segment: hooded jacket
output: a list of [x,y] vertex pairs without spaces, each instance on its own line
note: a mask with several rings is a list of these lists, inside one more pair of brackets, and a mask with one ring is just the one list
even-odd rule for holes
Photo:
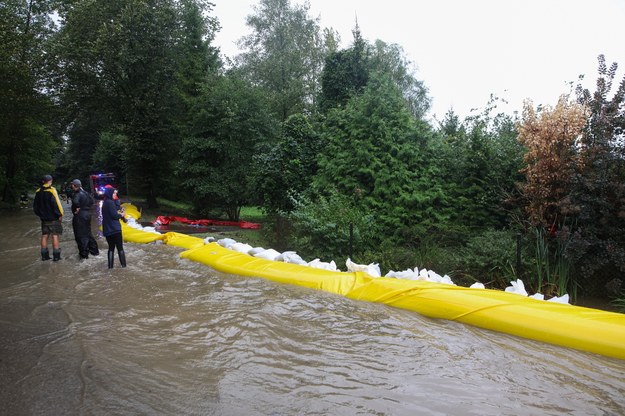
[[104,198],[101,209],[102,213],[102,225],[103,235],[106,237],[117,233],[121,233],[123,231],[119,220],[123,217],[118,211],[118,206],[113,197],[115,189],[113,188],[106,188],[104,191]]
[[62,217],[64,212],[56,189],[50,185],[42,185],[36,192],[33,204],[33,209],[35,214],[40,217],[42,221],[52,221],[57,220]]

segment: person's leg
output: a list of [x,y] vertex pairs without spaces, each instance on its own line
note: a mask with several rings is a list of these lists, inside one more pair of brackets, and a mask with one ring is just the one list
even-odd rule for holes
[[85,221],[85,228],[87,232],[88,240],[88,250],[91,255],[99,255],[99,250],[97,242],[92,233],[91,228],[91,217],[88,217]]
[[113,268],[114,264],[114,258],[115,242],[113,236],[107,236],[106,238],[108,245],[108,250],[107,254],[108,266],[109,269]]
[[60,239],[58,234],[52,234],[53,248],[53,261],[57,261],[61,260],[61,259]]
[[48,242],[48,238],[49,234],[42,234],[41,239],[41,249],[47,248]]
[[42,234],[41,239],[41,253],[42,261],[50,260],[51,259],[49,254],[48,245],[48,238],[49,234]]
[[115,234],[115,240],[119,258],[121,266],[126,268],[126,261],[125,252],[123,246],[123,238],[121,233],[117,233],[119,234]]
[[75,216],[72,221],[75,238],[78,248],[79,254],[81,259],[87,259],[89,254],[88,246],[89,242],[89,236],[84,223],[79,216]]

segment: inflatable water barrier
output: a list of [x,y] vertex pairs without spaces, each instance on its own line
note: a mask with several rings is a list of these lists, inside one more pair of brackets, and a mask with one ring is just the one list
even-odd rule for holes
[[296,285],[329,292],[356,300],[375,302],[413,311],[428,317],[456,321],[482,328],[526,338],[625,360],[625,314],[610,312],[565,304],[543,301],[499,290],[469,288],[439,283],[382,277],[373,277],[363,272],[344,272],[318,269],[302,265],[287,263],[259,258],[225,248],[215,242],[205,243],[203,239],[176,233],[159,234],[136,229],[124,225],[123,232],[125,241],[137,243],[146,243],[160,240],[167,244],[185,248],[180,257],[199,262],[223,273],[251,277],[263,278],[277,282]]

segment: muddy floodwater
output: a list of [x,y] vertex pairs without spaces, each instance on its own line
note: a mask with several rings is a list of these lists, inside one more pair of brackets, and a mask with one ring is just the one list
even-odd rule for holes
[[256,279],[220,274],[205,266],[178,258],[182,249],[160,244],[125,244],[128,268],[107,270],[105,239],[97,238],[103,254],[81,262],[73,239],[70,214],[65,218],[61,262],[41,262],[39,252],[40,224],[30,208],[0,213],[0,415],[12,415],[460,415],[625,415],[625,361],[595,355],[485,330],[453,322],[432,319],[384,305],[350,300],[333,294]]

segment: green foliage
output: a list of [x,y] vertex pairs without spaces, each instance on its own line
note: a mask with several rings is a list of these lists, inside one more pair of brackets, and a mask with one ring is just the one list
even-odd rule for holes
[[111,133],[107,132],[103,132],[93,154],[93,161],[92,170],[100,172],[114,172],[123,183],[125,179],[128,164],[132,161],[128,159],[127,153],[128,139],[125,135]]
[[49,15],[51,11],[49,2],[27,2],[15,0],[3,1],[0,10],[0,92],[0,182],[0,199],[9,205],[15,203],[20,192],[36,185],[41,175],[53,171],[53,157],[58,144],[54,119],[55,114],[50,95],[54,92],[54,85],[50,79],[50,71],[54,63],[48,48],[49,43],[54,27]]
[[570,249],[574,240],[579,238],[579,235],[570,234],[568,227],[564,227],[554,236],[547,235],[543,228],[538,228],[534,230],[535,244],[536,248],[534,257],[535,267],[535,273],[532,277],[531,282],[537,291],[549,296],[561,296],[568,293],[574,301],[576,299],[577,291],[577,285],[573,278],[573,265],[568,256]]
[[350,223],[353,230],[352,253],[354,259],[372,247],[377,232],[377,228],[370,215],[358,208],[352,199],[331,191],[328,196],[319,196],[313,200],[305,197],[294,202],[295,208],[288,216],[292,223],[294,231],[290,246],[304,257],[319,257],[326,261],[346,259],[350,254]]
[[[513,280],[524,277],[518,274],[516,269],[517,239],[516,232],[509,230],[484,229],[475,233],[467,240],[465,245],[454,254],[457,269],[463,280],[469,282],[480,282],[490,287],[503,289]],[[531,264],[525,248],[522,257],[522,269],[527,270]]]
[[579,159],[577,173],[572,179],[571,197],[567,199],[570,216],[574,216],[577,228],[573,231],[578,234],[579,238],[568,252],[580,274],[579,281],[586,287],[601,287],[615,276],[625,272],[625,146],[623,146],[623,134],[625,130],[625,119],[622,108],[625,104],[625,76],[619,83],[616,92],[612,93],[617,67],[615,62],[609,68],[601,54],[598,59],[598,69],[597,90],[592,93],[578,85],[577,92],[578,102],[588,108],[590,113],[582,136],[577,146]]
[[433,164],[438,167],[440,174],[435,180],[439,181],[453,207],[451,221],[468,227],[485,228],[491,227],[500,228],[505,227],[510,220],[508,202],[516,193],[516,183],[523,177],[518,173],[522,166],[523,148],[516,140],[516,131],[513,118],[500,114],[492,118],[488,109],[483,114],[475,116],[461,123],[453,113],[448,113],[441,125],[438,136],[432,143]]
[[182,189],[187,192],[198,214],[207,213],[219,208],[232,220],[238,220],[241,207],[253,200],[256,192],[254,185],[255,172],[253,168],[253,156],[257,153],[259,145],[265,141],[272,142],[275,136],[275,123],[269,114],[264,96],[259,89],[234,76],[217,77],[200,99],[193,111],[195,117],[188,137],[183,140],[180,152],[180,162],[176,170]]
[[309,188],[313,176],[317,170],[317,155],[321,147],[320,139],[307,118],[301,114],[289,117],[283,124],[282,134],[276,144],[265,146],[266,150],[261,153],[254,155],[255,169],[256,173],[255,182],[258,203],[263,206],[266,211],[271,213],[280,211],[289,213],[293,208],[293,196],[301,194]]
[[249,81],[265,89],[271,110],[283,121],[293,114],[310,112],[314,107],[314,101],[316,97],[318,81],[325,54],[325,47],[317,18],[312,20],[308,14],[309,5],[292,5],[290,0],[261,0],[255,8],[255,13],[247,17],[246,22],[253,32],[239,40],[239,46],[245,51],[236,58],[241,72],[245,74]]
[[420,175],[423,169],[421,148],[431,134],[426,126],[412,118],[400,93],[388,78],[377,77],[371,80],[361,95],[353,97],[344,108],[336,108],[329,112],[324,125],[323,148],[319,158],[319,171],[314,181],[316,192],[323,193],[332,190],[354,199],[359,206],[373,216],[383,235],[393,235],[395,231],[419,222],[419,205],[431,196],[428,185],[423,182]]
[[367,48],[367,44],[361,36],[359,30],[355,28],[354,33],[354,42],[351,48],[340,51],[335,51],[326,58],[320,82],[321,86],[319,105],[324,113],[333,108],[345,105],[351,97],[361,92],[367,84],[369,75]]
[[127,136],[127,155],[134,162],[127,167],[135,189],[147,197],[150,206],[156,206],[158,194],[162,192],[175,162],[171,155],[178,146],[188,107],[212,65],[217,65],[216,51],[209,48],[203,37],[210,40],[218,26],[213,19],[203,17],[202,12],[210,10],[210,4],[202,1],[144,0],[113,0],[105,2],[74,2],[61,12],[64,24],[58,38],[57,51],[64,61],[63,102],[68,110],[68,117],[70,144],[68,148],[69,160],[74,162],[77,169],[91,166],[91,154],[95,148],[101,132],[106,131]]
[[370,48],[369,57],[370,72],[374,73],[385,74],[391,78],[402,94],[412,115],[418,119],[423,119],[430,108],[431,101],[428,95],[427,89],[422,81],[415,79],[416,67],[407,59],[401,46],[396,44],[387,44],[380,40],[376,40],[375,44]]

